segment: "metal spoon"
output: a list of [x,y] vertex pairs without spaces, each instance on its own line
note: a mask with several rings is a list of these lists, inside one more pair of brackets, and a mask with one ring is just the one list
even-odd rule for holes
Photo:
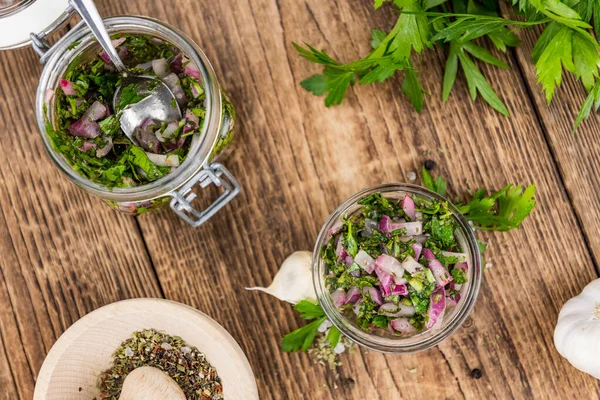
[[113,110],[118,110],[123,88],[133,84],[137,85],[140,93],[149,94],[144,99],[121,110],[120,124],[122,130],[133,143],[137,144],[133,132],[148,118],[163,122],[177,121],[182,119],[182,113],[174,95],[167,85],[155,76],[132,74],[120,59],[94,3],[92,0],[69,0],[70,5],[76,10],[90,29],[103,49],[107,54],[115,67],[122,76],[122,81],[115,93],[113,100]]

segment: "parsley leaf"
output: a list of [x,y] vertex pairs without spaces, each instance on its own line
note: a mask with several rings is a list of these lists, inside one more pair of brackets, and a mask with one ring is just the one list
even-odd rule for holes
[[600,107],[600,80],[598,80],[588,95],[581,108],[579,112],[574,126],[573,130],[574,132],[583,121],[588,119],[593,106],[596,112]]
[[320,305],[306,300],[302,300],[295,305],[295,309],[300,313],[302,318],[308,320],[319,318],[325,315],[323,310]]
[[[295,309],[301,313],[301,317],[306,320],[314,320],[314,321],[286,335],[282,339],[282,350],[286,352],[294,352],[299,350],[306,351],[312,346],[319,327],[326,319],[325,315],[319,304],[317,304],[304,300],[295,305]],[[335,340],[335,333],[332,335],[330,329],[331,340]],[[336,340],[339,341],[339,335]]]
[[147,174],[149,178],[154,179],[161,177],[164,175],[156,165],[152,163],[143,149],[137,146],[131,146],[129,150],[130,154],[129,161],[134,165],[138,167],[142,170]]
[[427,188],[445,197],[447,185],[445,180],[441,176],[434,180],[429,172],[426,168],[423,168],[422,171],[423,178],[422,176],[423,183]]
[[[507,185],[507,186],[488,197],[486,189],[481,188],[477,190],[466,204],[457,204],[458,209],[468,221],[472,221],[478,230],[508,231],[519,227],[524,220],[531,212],[535,206],[536,202],[533,198],[535,194],[535,185],[531,185],[524,190],[521,186]],[[422,176],[423,184],[429,189],[442,195],[446,194],[446,181],[441,177],[434,179],[427,170],[423,167]],[[444,230],[443,226],[438,225],[434,217],[427,228],[435,233],[435,239],[444,244],[452,244],[444,242],[446,238],[450,239],[450,234]],[[434,203],[435,209],[422,209],[424,213],[434,214],[439,212],[438,205]],[[600,84],[597,90],[600,96]]]
[[138,94],[139,86],[138,84],[131,84],[122,88],[121,96],[118,107],[119,110],[123,110],[127,105],[134,104],[138,102],[147,97],[147,94]]
[[466,78],[470,94],[473,101],[476,99],[478,92],[488,104],[503,115],[508,116],[509,113],[506,107],[494,91],[489,83],[476,66],[468,55],[460,48],[457,53],[457,55]]
[[293,352],[301,350],[304,351],[308,350],[312,345],[320,325],[325,321],[326,317],[322,317],[286,335],[282,338],[282,350],[286,352]]
[[536,203],[533,197],[535,193],[535,185],[531,185],[524,190],[521,186],[509,185],[487,198],[485,189],[479,189],[467,204],[459,206],[459,210],[465,215],[466,219],[473,222],[476,228],[482,230],[508,231],[512,229],[519,228],[524,219],[530,214]]
[[330,327],[326,340],[327,340],[330,344],[332,348],[335,348],[339,342],[341,336],[341,332],[334,326]]

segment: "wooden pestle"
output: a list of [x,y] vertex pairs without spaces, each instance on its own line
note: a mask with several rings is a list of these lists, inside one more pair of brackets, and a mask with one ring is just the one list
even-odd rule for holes
[[124,382],[119,400],[187,400],[182,390],[175,381],[164,372],[156,368],[145,366],[137,368],[128,374]]

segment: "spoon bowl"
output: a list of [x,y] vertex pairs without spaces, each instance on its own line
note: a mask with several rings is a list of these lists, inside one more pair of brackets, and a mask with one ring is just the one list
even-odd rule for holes
[[[135,129],[141,125],[148,119],[167,123],[182,120],[182,114],[176,100],[175,96],[169,87],[157,77],[146,75],[130,75],[123,78],[121,86],[118,87],[113,98],[113,109],[117,112],[121,112],[120,122],[122,131],[135,143],[134,133]],[[147,95],[144,99],[120,109],[119,105],[122,99],[123,88],[134,84],[138,89],[138,94]],[[147,89],[150,85],[151,89]]]

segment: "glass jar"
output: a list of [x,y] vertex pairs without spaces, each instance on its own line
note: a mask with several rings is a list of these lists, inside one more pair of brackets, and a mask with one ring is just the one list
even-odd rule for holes
[[318,237],[313,253],[312,264],[313,282],[318,300],[329,320],[348,338],[359,345],[374,350],[387,353],[410,353],[428,349],[438,344],[449,337],[462,325],[474,306],[479,290],[481,282],[481,258],[477,242],[473,230],[464,217],[455,206],[449,202],[449,208],[458,227],[455,232],[455,236],[467,257],[469,267],[467,271],[468,282],[464,284],[461,290],[461,298],[455,308],[445,315],[440,328],[435,330],[427,330],[410,337],[403,337],[391,335],[385,337],[369,333],[362,330],[340,312],[335,305],[325,285],[326,266],[320,255],[321,249],[328,241],[328,233],[331,228],[344,217],[352,214],[361,208],[358,201],[374,193],[380,192],[385,197],[397,199],[402,199],[407,194],[420,198],[432,200],[449,201],[443,197],[425,188],[415,185],[398,183],[377,186],[360,191],[342,204],[331,214],[323,226]]
[[[198,68],[206,95],[206,114],[201,134],[193,136],[187,158],[176,170],[161,178],[148,184],[129,188],[109,188],[91,181],[74,170],[62,154],[55,150],[48,134],[48,125],[55,126],[55,100],[45,98],[49,90],[56,90],[68,66],[76,59],[80,60],[101,50],[87,26],[81,23],[61,38],[50,48],[43,38],[32,35],[33,44],[45,65],[37,92],[36,115],[40,131],[47,150],[55,164],[71,181],[89,193],[98,197],[117,210],[131,214],[140,214],[169,204],[172,210],[188,223],[196,227],[207,220],[239,193],[240,185],[224,166],[215,162],[232,140],[234,132],[235,113],[233,107],[220,87],[211,64],[200,48],[184,33],[160,21],[148,17],[122,16],[104,19],[109,34],[124,33],[149,35],[170,43],[181,50]],[[197,186],[203,188],[212,183],[223,188],[220,197],[205,209],[198,210],[191,204],[198,195],[192,190]]]

